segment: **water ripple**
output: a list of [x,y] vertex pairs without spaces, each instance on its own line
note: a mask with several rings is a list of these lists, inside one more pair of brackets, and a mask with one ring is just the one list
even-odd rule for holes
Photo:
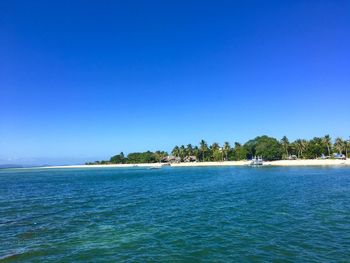
[[128,169],[34,170],[0,171],[0,262],[61,262],[107,262],[191,262],[276,261],[344,262],[350,258],[350,168],[269,168],[255,169],[243,167],[210,168],[169,168],[158,170]]

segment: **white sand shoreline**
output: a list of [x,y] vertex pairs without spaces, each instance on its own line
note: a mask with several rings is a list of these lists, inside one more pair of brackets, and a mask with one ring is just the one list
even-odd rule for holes
[[[332,160],[328,159],[324,160],[290,160],[268,161],[264,162],[263,166],[350,166],[350,159],[344,160]],[[71,165],[53,166],[37,167],[35,168],[49,169],[72,168],[70,169],[79,168],[119,168],[142,167],[157,167],[165,165],[161,163],[141,163],[139,164],[115,164],[93,165]],[[173,167],[193,167],[216,166],[246,166],[250,164],[250,161],[236,161],[214,162],[202,162],[180,163],[174,163],[169,166]]]

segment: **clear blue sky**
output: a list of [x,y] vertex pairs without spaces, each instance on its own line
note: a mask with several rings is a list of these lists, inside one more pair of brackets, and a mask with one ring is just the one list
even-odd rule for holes
[[114,153],[160,149],[169,150],[176,144],[198,143],[204,137],[208,142],[245,141],[258,135],[265,134],[279,138],[286,134],[290,139],[329,135],[346,137],[350,136],[350,1],[342,1],[259,1],[34,1],[4,0],[0,2],[0,163],[25,162],[70,163],[109,158]]

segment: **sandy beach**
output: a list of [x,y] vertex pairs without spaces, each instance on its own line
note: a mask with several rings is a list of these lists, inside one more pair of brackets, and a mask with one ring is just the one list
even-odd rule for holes
[[331,166],[336,165],[334,166],[350,165],[350,159],[345,160],[341,160],[325,159],[326,160],[318,159],[312,159],[308,160],[282,160],[270,162],[264,162],[264,165],[281,166]]
[[[313,160],[290,160],[268,161],[264,162],[263,166],[345,166],[350,165],[350,159],[344,160],[333,160],[329,159],[325,160],[311,159]],[[119,168],[142,167],[160,167],[166,164],[162,163],[142,163],[138,164],[116,164],[94,165],[73,165],[59,166],[55,166],[39,167],[42,168],[48,169],[69,168],[87,168],[91,169],[96,168]],[[169,165],[172,167],[192,167],[215,166],[245,166],[250,164],[250,161],[244,160],[246,161],[236,161],[214,162],[199,162],[175,163]]]

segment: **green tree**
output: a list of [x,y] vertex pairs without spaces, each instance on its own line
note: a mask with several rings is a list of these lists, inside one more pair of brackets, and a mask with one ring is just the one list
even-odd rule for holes
[[346,158],[348,155],[348,149],[350,145],[350,140],[344,140],[345,154]]
[[205,155],[208,150],[208,146],[206,142],[203,140],[201,140],[200,143],[200,147],[199,147],[202,158],[202,161],[205,161]]
[[122,164],[126,162],[126,160],[124,156],[123,152],[119,153],[121,154],[115,155],[111,157],[109,162],[111,163],[118,164]]
[[261,136],[254,138],[256,139],[251,140],[244,144],[244,148],[247,150],[248,154],[248,158],[251,158],[255,156],[261,156],[266,160],[280,160],[282,157],[283,152],[283,148],[279,141],[274,138],[263,135],[265,136]]
[[283,147],[286,158],[286,160],[289,156],[289,150],[290,144],[288,139],[285,135],[281,140],[282,147]]
[[306,141],[301,139],[298,139],[294,142],[297,153],[298,158],[301,158],[303,156],[303,152],[305,151],[307,144],[306,146]]
[[157,162],[161,162],[161,161],[164,157],[168,156],[168,153],[164,151],[156,151],[155,154],[156,160]]
[[219,144],[215,142],[211,145],[210,150],[210,154],[211,152],[210,159],[210,160],[217,161],[221,161],[223,156],[222,157],[222,152]]
[[152,152],[148,151],[146,152],[137,152],[128,154],[127,159],[128,159],[128,163],[153,163],[157,162],[157,160],[156,155]]
[[180,153],[180,150],[178,146],[176,145],[173,149],[171,153],[172,153],[173,156],[179,157]]
[[342,138],[338,137],[337,137],[335,141],[334,148],[341,154],[343,153],[345,148],[345,144]]
[[179,149],[179,154],[181,159],[183,160],[186,155],[186,149],[184,145],[181,145]]
[[236,142],[234,144],[234,148],[233,148],[231,160],[240,161],[238,160],[243,160],[247,159],[248,152],[247,152],[246,148],[243,147],[240,143]]
[[326,145],[328,152],[328,156],[332,155],[331,154],[331,145],[332,145],[331,141],[331,137],[329,135],[325,135],[322,140],[325,145]]
[[220,147],[221,146],[217,143],[215,142],[211,145],[211,149],[216,150],[218,150]]
[[308,142],[305,150],[304,154],[306,158],[311,159],[319,157],[327,152],[327,148],[325,144],[323,143],[323,139],[319,137],[314,137],[313,139]]
[[193,146],[190,144],[188,144],[186,148],[186,155],[189,156],[193,156],[194,154]]
[[224,142],[223,151],[223,152],[225,156],[225,159],[227,162],[228,158],[228,154],[231,149],[229,142]]
[[200,151],[198,147],[199,146],[195,146],[193,149],[193,154],[196,158],[199,162],[200,153]]

